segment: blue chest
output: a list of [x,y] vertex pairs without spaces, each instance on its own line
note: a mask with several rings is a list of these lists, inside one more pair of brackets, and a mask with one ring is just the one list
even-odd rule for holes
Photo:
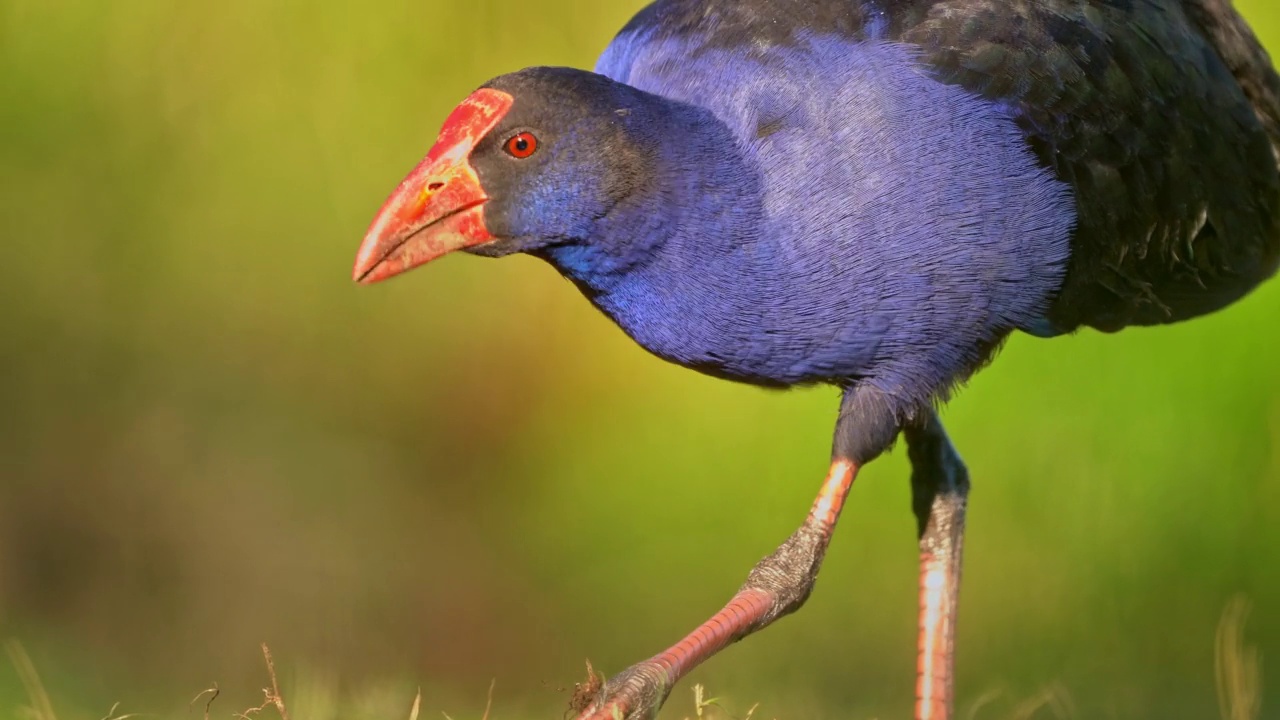
[[927,77],[906,46],[815,37],[790,48],[754,53],[702,47],[690,38],[667,39],[642,35],[621,35],[601,58],[596,71],[648,92],[709,110],[726,129],[722,151],[743,167],[746,180],[726,189],[673,139],[670,161],[684,179],[669,202],[652,210],[669,214],[670,224],[654,257],[624,275],[599,276],[589,248],[566,249],[550,258],[629,334],[658,356],[719,375],[766,385],[866,381],[911,400],[925,400],[968,373],[997,340],[1015,328],[1034,328],[1063,279],[1075,213],[1068,190],[1037,164],[1007,109]]

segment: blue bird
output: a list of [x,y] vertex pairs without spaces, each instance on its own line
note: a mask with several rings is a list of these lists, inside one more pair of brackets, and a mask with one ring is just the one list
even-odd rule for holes
[[1246,295],[1280,266],[1280,82],[1270,60],[1229,0],[656,0],[623,28],[590,71],[537,66],[490,80],[453,110],[427,157],[396,188],[372,223],[355,263],[355,280],[375,283],[456,250],[491,257],[523,252],[548,261],[635,341],[660,358],[721,378],[770,388],[827,383],[842,389],[829,473],[804,523],[774,553],[760,562],[724,609],[674,646],[602,683],[572,708],[581,719],[652,718],[678,680],[714,653],[798,609],[809,595],[854,475],[903,436],[907,446],[922,562],[916,720],[951,718],[955,624],[969,478],[935,411],[953,389],[986,364],[1015,330],[1041,337],[1177,322],[1219,310]]

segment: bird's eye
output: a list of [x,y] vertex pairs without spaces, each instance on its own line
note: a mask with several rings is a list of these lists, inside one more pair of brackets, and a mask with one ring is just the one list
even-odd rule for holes
[[536,152],[538,145],[538,140],[532,133],[526,132],[521,132],[508,139],[504,147],[508,154],[518,159],[525,159],[531,156]]

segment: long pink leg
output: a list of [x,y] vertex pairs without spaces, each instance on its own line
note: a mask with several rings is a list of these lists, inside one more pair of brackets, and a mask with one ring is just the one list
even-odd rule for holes
[[913,506],[918,519],[920,558],[920,606],[915,720],[950,720],[953,704],[955,633],[961,575],[966,505],[969,486],[967,471],[936,416],[932,415],[922,424],[904,429],[912,466]]
[[574,707],[578,720],[630,720],[654,717],[674,685],[691,670],[727,646],[768,625],[778,618],[797,610],[809,596],[841,510],[858,469],[852,461],[837,459],[831,466],[823,486],[802,526],[781,546],[752,570],[746,582],[723,609],[669,649],[624,671],[607,682],[594,698],[589,698],[583,707]]

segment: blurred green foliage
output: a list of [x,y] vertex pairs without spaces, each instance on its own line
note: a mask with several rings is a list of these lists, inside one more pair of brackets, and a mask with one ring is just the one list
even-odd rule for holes
[[[424,685],[424,711],[478,716],[490,678],[498,678],[496,717],[559,715],[586,656],[610,673],[665,645],[713,610],[801,518],[824,469],[836,397],[832,390],[778,393],[731,385],[660,363],[632,344],[550,269],[531,259],[451,258],[384,286],[358,289],[347,278],[355,248],[374,209],[426,149],[451,105],[490,76],[530,64],[588,65],[640,3],[317,1],[0,0],[0,406],[0,636],[20,638],[65,717],[98,717],[117,699],[128,709],[183,714],[188,697],[219,680],[223,715],[260,702],[260,640],[271,642],[288,687],[309,698],[376,696],[406,709],[415,683]],[[951,404],[945,418],[975,477],[960,636],[960,706],[995,697],[974,718],[1008,717],[1020,700],[1054,686],[1082,718],[1216,718],[1214,633],[1221,611],[1238,592],[1255,603],[1245,640],[1280,658],[1280,281],[1225,312],[1182,326],[1043,341],[1020,337]],[[741,710],[759,700],[763,717],[906,717],[913,694],[916,565],[905,462],[897,452],[860,478],[814,597],[804,611],[718,658],[695,676]],[[1239,2],[1269,46],[1280,49],[1280,12],[1267,0]],[[26,701],[16,675],[0,664],[0,715]],[[1271,662],[1263,712],[1280,713],[1280,678]],[[692,707],[677,689],[671,718]]]

